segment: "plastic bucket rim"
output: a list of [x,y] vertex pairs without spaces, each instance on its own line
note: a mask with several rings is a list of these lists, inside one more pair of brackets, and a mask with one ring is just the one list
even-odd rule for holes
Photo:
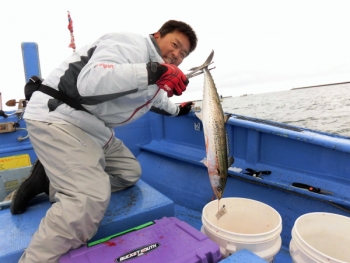
[[[307,243],[301,236],[297,230],[296,225],[298,221],[303,219],[303,218],[311,215],[320,214],[325,214],[333,216],[345,218],[349,219],[348,217],[341,215],[333,213],[321,212],[314,212],[310,213],[307,213],[302,215],[297,218],[294,224],[293,230],[295,231],[295,233],[298,238],[298,240],[293,239],[296,244],[302,243],[302,244],[307,246],[308,250],[306,250],[306,251],[302,249],[302,251],[307,253],[308,255],[310,254],[309,251],[311,251],[321,256],[333,261],[337,263],[348,263],[340,260],[327,255],[320,251],[316,249]],[[292,240],[293,238],[293,232],[292,230]],[[298,246],[299,248],[301,247],[299,246]]]
[[[233,233],[241,237],[260,237],[261,235],[272,236],[272,234],[276,234],[275,235],[267,240],[265,238],[265,241],[269,241],[277,237],[282,231],[282,219],[280,215],[277,210],[276,210],[272,207],[262,202],[253,199],[236,197],[227,197],[229,198],[224,198],[226,199],[247,200],[262,204],[267,207],[268,207],[274,211],[278,216],[279,221],[276,227],[271,230],[258,234],[243,234],[235,232],[225,230],[219,227],[215,226],[208,220],[206,218],[204,215],[204,211],[207,206],[213,202],[218,201],[216,200],[212,201],[205,205],[202,212],[202,220],[204,224],[204,221],[209,225],[211,229],[217,229],[224,233],[225,235],[229,235]],[[212,234],[214,234],[213,231]],[[256,242],[251,242],[254,243]]]
[[[257,203],[265,205],[267,207],[271,208],[278,216],[279,221],[277,227],[269,231],[263,233],[270,233],[276,231],[277,231],[278,228],[281,228],[282,224],[282,219],[280,215],[277,210],[276,210],[272,207],[264,203],[253,199],[245,198],[234,197],[224,198],[226,199],[237,199],[253,201]],[[205,207],[211,203],[216,201],[218,200],[214,200],[207,204],[203,209],[202,213],[202,217],[214,228],[220,229],[222,231],[226,233],[230,233],[241,234],[236,232],[231,232],[223,229],[219,227],[214,226],[211,222],[204,217],[204,211]],[[260,235],[262,234],[244,234],[244,236],[255,236]]]

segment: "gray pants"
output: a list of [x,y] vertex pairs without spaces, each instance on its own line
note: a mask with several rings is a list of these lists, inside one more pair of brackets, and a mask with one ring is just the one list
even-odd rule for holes
[[29,136],[35,152],[42,163],[50,180],[50,188],[55,190],[55,201],[42,220],[28,247],[22,256],[19,262],[24,263],[46,263],[57,262],[61,256],[73,248],[77,248],[84,244],[95,235],[109,203],[111,192],[119,191],[135,184],[140,177],[141,171],[139,163],[130,151],[120,140],[113,138],[103,150],[90,136],[80,129],[72,125],[55,124],[26,120]]

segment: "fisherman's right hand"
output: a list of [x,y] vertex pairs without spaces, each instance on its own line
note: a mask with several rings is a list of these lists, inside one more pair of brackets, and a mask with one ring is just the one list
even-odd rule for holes
[[168,97],[172,97],[173,95],[180,96],[185,91],[187,86],[189,82],[186,76],[176,65],[170,64],[161,64],[153,62],[147,63],[148,79],[148,84],[157,84],[159,88],[164,89],[167,93]]

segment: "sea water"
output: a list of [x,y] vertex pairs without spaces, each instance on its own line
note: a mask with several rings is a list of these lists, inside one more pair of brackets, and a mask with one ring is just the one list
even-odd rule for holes
[[[223,110],[230,113],[283,123],[305,128],[343,136],[350,137],[350,84],[337,85],[298,89],[270,93],[252,94],[245,94],[244,96],[223,98],[222,102]],[[196,102],[195,106],[201,106],[201,102]]]

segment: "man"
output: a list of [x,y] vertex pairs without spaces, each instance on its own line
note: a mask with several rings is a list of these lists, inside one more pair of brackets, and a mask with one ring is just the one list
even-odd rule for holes
[[[141,171],[139,163],[123,143],[114,136],[113,127],[128,124],[151,110],[171,116],[179,116],[190,112],[192,102],[177,106],[167,98],[176,95],[181,95],[186,89],[188,82],[186,77],[177,66],[196,48],[197,40],[196,34],[190,26],[180,21],[169,20],[156,33],[145,37],[129,33],[113,33],[103,36],[95,42],[76,51],[48,76],[40,86],[42,88],[32,94],[24,116],[32,145],[41,163],[36,163],[30,175],[17,191],[12,202],[11,212],[15,214],[23,213],[28,200],[39,193],[48,191],[50,184],[50,200],[54,203],[40,223],[39,229],[34,235],[30,244],[19,261],[23,263],[36,262],[57,262],[61,255],[73,248],[78,248],[94,236],[108,206],[111,192],[119,191],[135,184],[140,179]],[[53,90],[59,91],[59,97],[49,92]]]

